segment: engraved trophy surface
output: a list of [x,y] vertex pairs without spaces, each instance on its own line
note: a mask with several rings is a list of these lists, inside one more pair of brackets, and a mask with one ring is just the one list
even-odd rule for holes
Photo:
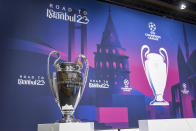
[[[57,64],[57,63],[60,59],[61,56],[60,56],[59,52],[55,51],[51,51],[48,57],[48,67],[47,71],[49,83],[51,90],[56,102],[58,105],[63,115],[63,119],[58,122],[62,123],[77,122],[79,122],[79,120],[75,119],[73,114],[82,97],[85,87],[87,80],[89,67],[87,58],[83,55],[79,55],[76,60],[77,61],[76,63],[68,62],[62,62]],[[58,57],[54,62],[53,66],[56,68],[56,72],[53,72],[53,75],[51,80],[50,73],[50,58],[52,54],[56,54]],[[80,61],[81,57],[84,60],[86,67],[84,75],[81,71],[83,67],[82,62]]]
[[[167,106],[170,104],[166,101],[165,101],[163,97],[166,84],[168,71],[168,57],[167,52],[164,48],[160,48],[159,51],[160,54],[154,53],[150,53],[150,49],[147,45],[143,45],[141,49],[141,58],[143,66],[147,79],[152,90],[155,98],[154,99],[154,100],[150,102],[150,105],[159,106]],[[144,53],[145,58],[144,60],[143,56],[144,50],[146,50],[145,55]],[[164,54],[162,53],[163,51],[164,53]],[[164,55],[165,53],[165,57]],[[165,62],[166,60],[166,64]]]

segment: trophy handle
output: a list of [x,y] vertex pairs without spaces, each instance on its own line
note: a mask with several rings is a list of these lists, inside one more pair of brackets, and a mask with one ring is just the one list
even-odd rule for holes
[[[167,52],[164,48],[160,48],[159,51],[159,52],[164,59],[165,61],[165,57],[166,56],[167,61],[166,59],[167,62],[166,65],[167,70],[165,71],[167,71],[167,75],[168,75],[168,71],[169,61]],[[166,53],[165,54],[165,55],[164,57],[164,54],[162,52]]]
[[53,89],[56,88],[56,80],[54,78],[54,73],[53,75],[53,79],[51,79],[50,74],[50,58],[52,54],[56,54],[58,57],[54,62],[53,66],[54,65],[56,67],[57,67],[57,63],[59,60],[61,56],[60,56],[59,52],[55,51],[51,51],[49,54],[48,59],[47,68],[47,72],[49,84],[51,90],[57,104],[59,105],[58,95],[57,90]]
[[83,82],[83,86],[82,87],[79,95],[74,106],[74,112],[81,99],[84,92],[84,90],[86,86],[87,78],[88,76],[89,66],[87,58],[83,55],[82,54],[78,56],[76,60],[77,60],[77,63],[80,67],[81,70],[83,67],[83,65],[80,59],[82,58],[82,60],[83,58],[86,66],[86,69],[84,74],[83,77],[84,75],[83,79],[84,77]]
[[77,59],[77,64],[80,65],[81,69],[83,68],[83,65],[80,59],[82,58],[84,60],[86,67],[85,72],[83,76],[84,76],[83,82],[83,86],[81,91],[81,95],[79,96],[82,96],[85,88],[88,76],[89,66],[88,61],[86,57],[87,56],[85,56],[82,54],[78,56]]
[[146,69],[144,63],[143,55],[144,49],[148,49],[147,50],[144,55],[145,55],[146,58],[148,54],[149,54],[150,50],[149,46],[145,45],[143,45],[141,49],[141,58],[143,67],[145,71],[146,74]]

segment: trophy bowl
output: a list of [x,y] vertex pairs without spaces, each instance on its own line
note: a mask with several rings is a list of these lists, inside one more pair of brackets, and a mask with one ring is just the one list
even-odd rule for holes
[[[76,119],[75,119],[73,113],[74,115],[75,110],[81,99],[84,91],[87,79],[88,74],[88,70],[89,68],[87,58],[83,55],[79,55],[77,58],[77,63],[67,62],[62,62],[58,64],[56,63],[58,62],[60,58],[60,54],[56,51],[52,51],[49,55],[48,60],[48,74],[49,84],[53,95],[63,115],[63,116],[62,120],[58,121],[61,123],[78,122],[80,121]],[[50,62],[50,58],[52,54],[56,54],[58,57],[53,64],[56,69],[56,72],[53,72],[53,77],[51,80],[50,75],[50,68],[49,66]],[[84,75],[81,71],[81,70],[83,67],[82,63],[79,59],[83,58],[86,65],[86,69]]]

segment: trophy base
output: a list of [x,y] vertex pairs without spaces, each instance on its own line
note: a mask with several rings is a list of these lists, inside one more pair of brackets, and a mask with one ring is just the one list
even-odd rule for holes
[[37,131],[94,131],[94,123],[92,122],[82,122],[80,123],[61,123],[45,124],[38,124],[38,128]]
[[160,101],[154,100],[150,102],[150,105],[153,106],[169,106],[169,103],[166,101]]

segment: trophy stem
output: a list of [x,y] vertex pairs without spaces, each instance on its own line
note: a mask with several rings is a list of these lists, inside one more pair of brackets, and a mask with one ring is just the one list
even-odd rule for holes
[[169,103],[163,99],[163,94],[160,94],[156,95],[154,100],[150,102],[150,105],[163,106],[169,106]]
[[62,120],[58,121],[61,123],[68,123],[77,122],[81,122],[79,120],[75,119],[74,115],[72,114],[64,114]]
[[163,94],[157,94],[156,99],[158,101],[164,101],[163,96]]

